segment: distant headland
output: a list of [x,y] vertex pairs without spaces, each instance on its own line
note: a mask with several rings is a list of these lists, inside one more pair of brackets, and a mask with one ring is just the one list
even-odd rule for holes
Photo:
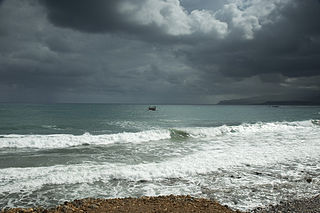
[[240,99],[224,100],[219,102],[218,105],[294,105],[313,106],[320,105],[320,100],[310,100],[306,101],[302,100],[294,100],[276,101],[271,101],[265,100],[253,99],[247,98],[249,99]]

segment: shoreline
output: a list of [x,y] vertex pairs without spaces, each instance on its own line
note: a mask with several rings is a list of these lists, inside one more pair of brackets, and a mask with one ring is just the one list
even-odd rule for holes
[[[215,201],[203,198],[195,198],[188,195],[187,196],[181,195],[170,195],[168,196],[144,197],[134,198],[114,198],[110,199],[88,198],[71,201],[67,201],[55,207],[46,209],[41,207],[29,208],[14,208],[6,209],[8,208],[1,209],[1,213],[29,213],[33,212],[50,213],[57,213],[64,212],[62,213],[81,212],[93,213],[108,212],[133,212],[131,213],[140,212],[179,212],[183,213],[192,212],[204,212],[227,213],[246,213],[239,210],[234,210],[225,205],[222,205]],[[284,202],[280,201],[279,204],[261,207],[257,207],[245,212],[262,213],[285,212],[293,212],[316,213],[320,213],[320,195],[309,198],[303,198],[296,200],[286,201]]]
[[120,198],[106,199],[88,198],[71,201],[72,202],[67,201],[55,207],[46,209],[40,207],[30,208],[22,208],[2,209],[0,213],[29,213],[33,212],[42,213],[67,213],[76,212],[99,213],[106,212],[110,213],[123,212],[128,212],[132,213],[139,212],[179,212],[183,213],[192,212],[204,212],[227,213],[243,213],[240,211],[236,211],[226,206],[224,206],[215,201],[203,198],[195,198],[188,195],[187,196],[181,195],[170,195],[168,196],[146,197],[145,196],[137,198]]

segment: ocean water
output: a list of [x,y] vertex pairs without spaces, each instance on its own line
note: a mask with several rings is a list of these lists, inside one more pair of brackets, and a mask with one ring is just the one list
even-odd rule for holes
[[233,208],[245,210],[261,205],[266,205],[288,199],[313,196],[320,193],[320,126],[313,124],[311,120],[320,119],[320,107],[285,106],[277,107],[263,106],[173,105],[158,105],[156,111],[148,111],[145,105],[72,104],[42,105],[0,104],[0,207],[29,207],[38,206],[51,207],[68,200],[90,197],[108,198],[168,195],[168,194],[185,195],[214,199]]

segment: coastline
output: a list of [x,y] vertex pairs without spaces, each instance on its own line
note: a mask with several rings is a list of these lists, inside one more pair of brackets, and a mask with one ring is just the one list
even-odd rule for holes
[[204,212],[227,213],[241,213],[241,211],[235,211],[226,206],[224,206],[215,201],[202,198],[195,198],[190,196],[174,195],[167,196],[148,197],[132,198],[125,198],[103,199],[88,198],[77,200],[70,202],[67,201],[60,205],[54,208],[45,209],[40,207],[34,208],[26,208],[2,209],[0,213],[29,213],[33,212],[50,213],[57,213],[64,212],[62,213],[80,212],[95,213],[106,212],[110,213],[121,212],[128,212],[132,213],[139,212],[179,212],[183,213],[192,212]]
[[[52,208],[46,209],[40,207],[32,208],[22,208],[2,209],[0,213],[29,213],[33,212],[42,213],[52,213],[85,212],[90,213],[111,212],[133,212],[131,213],[140,212],[179,212],[183,213],[192,212],[204,212],[227,213],[244,213],[241,211],[232,209],[227,206],[222,205],[215,201],[202,198],[195,198],[188,195],[187,196],[177,195],[171,195],[167,196],[148,197],[132,198],[122,198],[104,199],[86,198],[69,202],[67,201],[62,204]],[[311,198],[304,198],[296,200],[281,202],[276,205],[271,205],[263,207],[258,207],[246,212],[261,213],[286,212],[320,213],[320,194]]]

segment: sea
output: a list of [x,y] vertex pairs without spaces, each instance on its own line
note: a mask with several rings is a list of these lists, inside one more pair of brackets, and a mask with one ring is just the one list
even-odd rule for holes
[[235,106],[213,105],[157,105],[157,111],[148,111],[148,105],[90,104],[0,104],[0,208],[15,207],[33,207],[37,206],[52,207],[64,202],[84,198],[115,198],[168,195],[187,195],[215,200],[234,209],[247,210],[255,207],[277,203],[284,200],[311,197],[320,194],[320,126],[311,121],[320,119],[320,106]]

